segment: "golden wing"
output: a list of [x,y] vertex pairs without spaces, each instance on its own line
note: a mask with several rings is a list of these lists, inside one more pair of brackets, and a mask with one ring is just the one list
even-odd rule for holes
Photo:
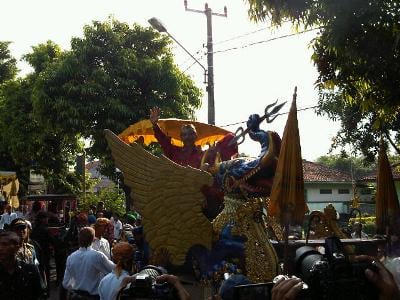
[[105,135],[116,165],[124,174],[124,183],[131,188],[131,196],[139,213],[143,216],[143,224],[146,238],[154,252],[165,248],[169,252],[171,264],[180,265],[184,263],[187,252],[193,245],[198,244],[211,249],[212,233],[212,225],[202,213],[202,205],[204,197],[200,190],[205,185],[211,186],[213,182],[212,176],[207,172],[190,167],[184,167],[175,163],[164,156],[160,157],[155,156],[136,144],[129,145],[125,143],[109,130],[105,130]]

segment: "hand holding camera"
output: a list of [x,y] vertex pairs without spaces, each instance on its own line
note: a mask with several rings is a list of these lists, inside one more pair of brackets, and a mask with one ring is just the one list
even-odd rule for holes
[[370,282],[379,290],[379,300],[400,299],[400,292],[396,284],[392,274],[380,262],[369,256],[363,255],[355,256],[355,260],[362,262],[362,261],[370,263],[376,267],[374,271],[367,268],[365,271],[365,275]]

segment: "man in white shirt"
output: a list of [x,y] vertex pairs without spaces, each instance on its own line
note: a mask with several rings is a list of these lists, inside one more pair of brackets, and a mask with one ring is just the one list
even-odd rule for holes
[[111,220],[113,224],[114,228],[114,238],[118,241],[119,241],[121,237],[121,233],[123,228],[122,223],[119,219],[119,215],[118,214],[114,214],[113,218]]
[[355,222],[353,225],[353,232],[351,234],[352,239],[356,239],[359,238],[364,239],[368,239],[368,235],[364,232],[362,230],[362,224],[358,222]]
[[110,272],[114,269],[115,264],[109,260],[107,258],[103,253],[93,250],[91,246],[93,242],[95,232],[93,228],[89,227],[83,227],[79,233],[79,244],[80,248],[74,252],[67,258],[66,267],[64,278],[62,283],[64,288],[68,290],[72,296],[72,298],[76,295],[90,299],[98,299],[98,287],[103,275]]
[[107,259],[111,259],[110,250],[110,245],[108,241],[104,238],[103,237],[104,232],[110,221],[106,218],[98,218],[94,226],[95,232],[95,236],[94,240],[92,244],[92,248],[97,251],[101,252],[106,255]]
[[11,211],[11,206],[9,205],[8,204],[5,208],[4,212],[1,216],[0,223],[0,229],[4,229],[5,225],[9,225],[13,220],[17,218],[17,214],[12,212]]

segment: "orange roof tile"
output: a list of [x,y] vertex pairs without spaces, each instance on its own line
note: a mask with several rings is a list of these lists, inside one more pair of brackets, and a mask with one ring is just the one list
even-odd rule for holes
[[352,180],[350,174],[331,168],[309,161],[303,160],[303,174],[305,182],[351,182]]

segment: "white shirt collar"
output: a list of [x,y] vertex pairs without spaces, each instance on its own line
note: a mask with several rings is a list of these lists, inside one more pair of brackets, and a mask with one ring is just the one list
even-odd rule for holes
[[89,247],[80,247],[79,250],[82,251],[88,251],[92,250],[92,246],[87,246]]

